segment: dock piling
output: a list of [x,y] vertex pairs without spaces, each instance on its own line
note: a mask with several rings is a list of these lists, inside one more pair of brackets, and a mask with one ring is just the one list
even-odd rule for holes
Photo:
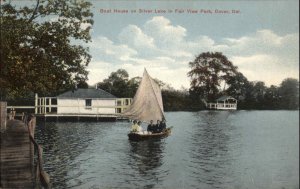
[[0,131],[4,131],[6,129],[7,115],[7,102],[1,101],[0,102]]

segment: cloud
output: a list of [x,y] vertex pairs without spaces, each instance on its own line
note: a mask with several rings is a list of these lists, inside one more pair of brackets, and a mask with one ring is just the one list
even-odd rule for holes
[[[227,38],[226,36],[218,41],[207,35],[191,35],[195,30],[188,33],[192,36],[187,36],[187,29],[179,25],[174,25],[168,18],[161,16],[155,16],[141,25],[128,25],[121,30],[114,41],[104,36],[100,36],[93,40],[91,47],[93,60],[90,64],[90,73],[96,72],[107,73],[106,76],[120,68],[126,69],[129,73],[131,77],[137,76],[141,76],[145,66],[152,76],[168,83],[175,88],[185,87],[189,88],[189,79],[186,74],[189,71],[188,62],[193,61],[197,55],[203,52],[211,51],[216,52],[221,52],[231,60],[250,81],[257,80],[263,81],[268,85],[274,84],[277,85],[284,79],[288,77],[298,78],[299,72],[299,33],[294,33],[282,35],[277,34],[273,31],[264,29],[236,38]],[[90,83],[94,83],[102,80],[95,80],[95,74],[90,78]]]
[[154,39],[144,33],[143,32],[138,26],[134,25],[129,25],[122,30],[119,35],[118,38],[121,43],[124,43],[136,48],[151,49],[152,49],[156,48],[154,44]]
[[93,41],[89,47],[93,49],[93,53],[95,56],[95,60],[99,60],[106,61],[114,63],[118,63],[119,61],[123,61],[129,59],[129,57],[133,56],[137,54],[137,52],[136,50],[131,48],[126,45],[122,44],[116,44],[112,41],[105,37],[102,37],[102,36],[93,40]]
[[154,41],[158,44],[160,44],[165,45],[163,44],[177,43],[182,41],[186,35],[186,29],[181,26],[177,25],[178,26],[173,26],[170,21],[166,18],[162,16],[156,16],[151,19],[144,24],[144,29],[145,33],[154,38],[158,40]]
[[258,52],[262,53],[263,52],[267,54],[275,54],[278,52],[282,52],[280,51],[285,50],[285,52],[290,50],[294,47],[298,47],[297,49],[299,49],[298,40],[299,42],[299,34],[289,34],[282,36],[277,35],[273,31],[264,29],[266,30],[259,30],[255,33],[248,36],[242,36],[244,37],[233,39],[235,38],[225,38],[223,43],[227,45],[227,47],[231,49],[233,53],[240,53],[241,49],[246,51],[242,54],[250,55]]
[[179,58],[191,57],[191,55],[186,49],[187,46],[185,36],[186,38],[186,30],[184,27],[177,25],[175,26],[171,24],[170,20],[162,16],[156,16],[149,20],[143,25],[142,30],[145,34],[151,37],[154,39],[154,43],[157,48],[158,48],[156,51],[168,56]]
[[253,56],[246,57],[248,56],[241,57],[241,56],[232,57],[232,61],[236,63],[238,66],[241,72],[251,81],[263,81],[268,85],[276,84],[277,85],[283,81],[283,79],[287,78],[288,77],[292,77],[297,78],[299,73],[298,69],[291,69],[285,65],[281,65],[281,59],[275,56],[269,55],[253,55]]
[[240,71],[250,80],[257,80],[264,81],[268,85],[274,84],[277,85],[285,78],[290,77],[299,78],[299,34],[289,34],[280,36],[269,30],[260,30],[255,33],[251,35],[235,39],[225,39],[227,47],[222,50],[229,55],[229,57],[234,64],[238,66]]

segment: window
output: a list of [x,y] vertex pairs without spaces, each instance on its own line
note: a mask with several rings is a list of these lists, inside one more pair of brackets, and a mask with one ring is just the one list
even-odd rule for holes
[[122,104],[122,100],[117,100],[117,106],[121,106]]
[[85,104],[86,108],[91,108],[92,104],[92,99],[85,99]]

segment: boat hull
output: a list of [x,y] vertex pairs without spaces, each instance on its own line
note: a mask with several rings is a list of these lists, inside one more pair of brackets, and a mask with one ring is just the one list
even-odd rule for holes
[[169,136],[171,133],[171,128],[168,128],[163,131],[164,132],[159,133],[145,134],[134,133],[132,132],[128,134],[129,140],[136,141],[146,140],[158,138],[161,138]]

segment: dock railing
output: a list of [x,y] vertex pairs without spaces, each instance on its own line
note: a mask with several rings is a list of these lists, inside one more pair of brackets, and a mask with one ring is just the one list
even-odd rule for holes
[[207,103],[206,106],[208,109],[231,109],[235,110],[237,108],[237,104],[235,103]]
[[29,134],[29,137],[32,145],[31,146],[32,162],[34,162],[34,155],[38,156],[37,157],[36,160],[37,160],[36,164],[34,167],[36,168],[34,173],[35,177],[35,180],[38,185],[40,185],[45,188],[51,188],[50,183],[50,178],[48,174],[44,171],[43,164],[43,156],[42,158],[43,151],[42,146],[38,144],[34,138],[34,134],[36,123],[36,118],[29,115],[31,117],[24,116],[23,119],[24,123],[27,125]]

